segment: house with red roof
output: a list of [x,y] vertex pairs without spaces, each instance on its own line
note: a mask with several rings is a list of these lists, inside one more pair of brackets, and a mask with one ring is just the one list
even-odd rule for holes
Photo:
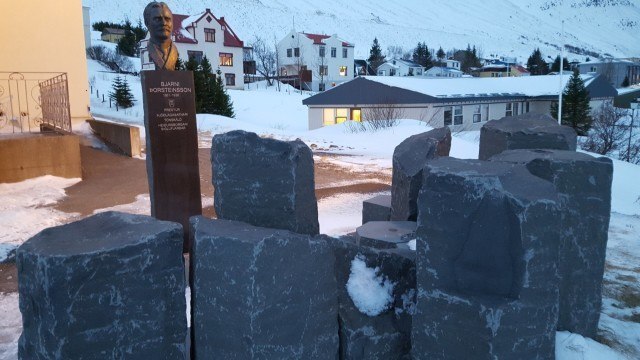
[[[214,71],[220,69],[225,86],[229,89],[244,89],[244,81],[243,62],[245,49],[244,44],[229,25],[224,17],[217,17],[207,8],[204,12],[194,15],[173,14],[173,31],[172,38],[179,52],[181,61],[186,62],[190,57],[200,62],[205,55],[209,61]],[[153,65],[148,56],[146,50],[148,37],[140,42],[142,69],[153,69]]]
[[337,34],[332,35],[316,34],[292,30],[277,45],[277,49],[279,64],[279,73],[282,78],[298,78],[299,82],[294,84],[303,89],[315,91],[323,91],[354,78],[354,44],[339,38]]

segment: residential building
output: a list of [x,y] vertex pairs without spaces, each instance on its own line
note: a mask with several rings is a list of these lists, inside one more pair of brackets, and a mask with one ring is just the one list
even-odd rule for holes
[[83,26],[85,41],[85,47],[87,48],[91,47],[91,29],[92,31],[90,16],[90,8],[86,6],[82,6],[83,16]]
[[480,68],[474,70],[472,74],[477,77],[509,77],[530,76],[530,72],[522,66],[517,64],[508,64],[494,63],[485,65]]
[[[357,78],[320,94],[314,95],[302,101],[308,108],[309,130],[350,120],[363,121],[374,119],[380,108],[393,109],[384,113],[394,113],[396,118],[421,120],[435,127],[452,126],[458,129],[477,129],[487,121],[530,112],[550,114],[550,105],[558,100],[558,85],[560,81],[559,76],[542,76],[491,78],[458,78],[445,81],[437,78],[368,76]],[[590,94],[592,111],[596,109],[605,101],[612,101],[618,93],[603,77],[584,75],[585,85]],[[561,78],[564,84],[568,83],[571,75],[565,75]]]
[[336,34],[330,35],[313,34],[291,30],[277,45],[277,51],[279,59],[279,75],[285,79],[289,77],[302,79],[297,86],[304,89],[315,91],[323,91],[353,78],[354,68],[354,45],[340,38]]
[[[205,55],[210,62],[214,71],[220,70],[225,87],[229,89],[244,89],[244,69],[245,49],[244,44],[235,33],[223,17],[218,18],[207,8],[203,13],[192,15],[173,14],[173,32],[172,36],[174,43],[178,50],[181,58],[185,63],[190,57],[200,63]],[[140,42],[142,70],[153,69],[153,64],[150,60],[146,49],[148,41],[148,37]]]
[[636,62],[629,60],[623,60],[609,59],[611,60],[586,62],[578,64],[578,68],[581,74],[587,74],[592,73],[604,76],[615,88],[621,88],[625,78],[628,78],[629,84],[631,85],[640,83],[640,62]]
[[110,28],[106,27],[108,28],[104,28],[101,34],[101,40],[104,41],[114,43],[118,43],[120,39],[122,39],[125,35],[125,30],[123,29],[114,28]]
[[424,72],[424,67],[412,61],[399,59],[394,59],[384,63],[378,67],[377,72],[377,76],[422,76]]
[[359,76],[376,75],[375,71],[373,69],[368,63],[366,60],[362,59],[355,59],[354,62],[354,77]]
[[434,66],[424,72],[424,77],[454,78],[458,78],[462,77],[464,73],[460,69],[460,62],[456,60],[450,59],[446,61],[445,66]]

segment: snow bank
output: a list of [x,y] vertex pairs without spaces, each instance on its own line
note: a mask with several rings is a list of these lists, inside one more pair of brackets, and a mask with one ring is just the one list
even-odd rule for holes
[[581,335],[571,333],[563,331],[564,332],[556,332],[556,359],[561,360],[607,360],[628,359],[607,346],[599,343],[591,339],[582,337]]
[[392,292],[395,285],[383,275],[378,275],[379,268],[372,269],[367,267],[364,259],[360,256],[356,256],[351,264],[351,273],[348,281],[346,285],[347,290],[350,297],[359,311],[369,316],[376,316],[388,309],[393,300]]

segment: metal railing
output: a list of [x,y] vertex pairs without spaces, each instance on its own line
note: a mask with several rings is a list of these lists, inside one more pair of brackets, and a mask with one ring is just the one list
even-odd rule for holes
[[49,130],[64,132],[71,132],[71,115],[70,111],[68,82],[66,73],[39,72],[0,72],[0,134],[13,133],[40,132],[43,125]]

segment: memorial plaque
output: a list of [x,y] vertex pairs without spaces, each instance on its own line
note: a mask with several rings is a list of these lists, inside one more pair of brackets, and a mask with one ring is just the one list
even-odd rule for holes
[[151,203],[151,215],[158,219],[182,223],[185,236],[183,251],[188,252],[190,248],[189,231],[189,217],[202,214],[198,153],[198,149],[193,74],[189,71],[143,71],[141,75],[145,116],[147,170]]

